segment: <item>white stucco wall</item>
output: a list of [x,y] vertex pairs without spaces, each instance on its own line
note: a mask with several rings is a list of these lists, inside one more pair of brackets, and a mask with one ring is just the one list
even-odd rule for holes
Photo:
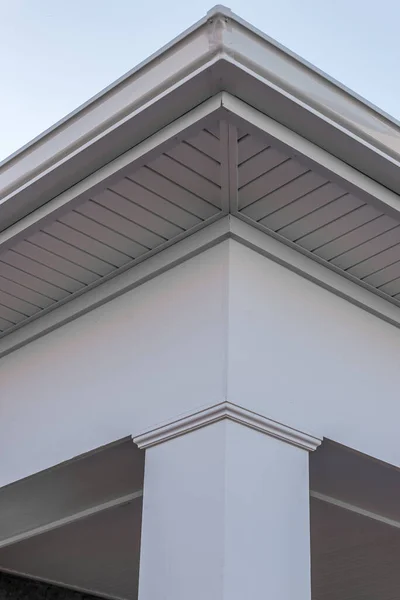
[[221,401],[225,396],[225,369],[228,243],[226,242],[199,255],[101,307],[12,353],[0,361],[1,394],[0,399],[0,486],[26,476],[107,443],[141,431],[145,428],[198,406]]
[[399,390],[400,386],[400,333],[398,329],[326,290],[236,242],[230,241],[229,373],[229,399],[286,424],[326,437],[400,467],[400,448],[397,442],[400,416]]

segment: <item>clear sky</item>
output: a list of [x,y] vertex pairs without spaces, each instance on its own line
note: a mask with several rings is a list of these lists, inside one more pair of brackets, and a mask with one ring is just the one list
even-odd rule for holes
[[[204,0],[147,0],[0,0],[0,160],[6,157],[123,74],[204,15],[216,2]],[[272,37],[396,118],[400,119],[400,0],[233,0],[225,3],[235,12]]]

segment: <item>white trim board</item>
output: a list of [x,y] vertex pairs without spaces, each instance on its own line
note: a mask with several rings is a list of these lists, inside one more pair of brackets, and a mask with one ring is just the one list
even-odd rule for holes
[[400,522],[396,520],[388,518],[380,514],[369,511],[357,506],[323,494],[310,490],[310,497],[315,499],[332,505],[337,507],[359,515],[379,522],[390,526],[395,528],[400,529]]
[[89,508],[51,522],[2,540],[0,542],[0,549],[26,540],[36,536],[41,535],[59,528],[93,516],[102,512],[128,504],[143,496],[143,490],[139,490],[126,495],[110,500],[99,505],[93,506]]
[[[313,135],[315,142],[386,185],[400,190],[398,173],[400,168],[399,123],[380,111],[243,20],[225,7],[216,6],[201,20],[161,50],[29,144],[0,164],[0,213],[5,207],[5,203],[12,199],[12,210],[4,212],[12,224],[74,183],[77,167],[83,169],[76,181],[85,178],[88,169],[96,169],[154,133],[154,130],[188,112],[204,100],[219,91],[231,92],[250,104],[263,110],[267,107],[272,116],[308,137]],[[103,151],[94,149],[101,139]],[[122,142],[121,137],[123,133],[128,137]],[[105,158],[108,151],[113,158]]]
[[54,309],[16,330],[0,340],[0,358],[55,329],[69,322],[189,259],[226,240],[233,239],[318,285],[391,324],[400,328],[400,314],[399,307],[386,300],[292,248],[284,243],[231,215],[219,217],[215,222],[127,270],[120,272],[97,287]]

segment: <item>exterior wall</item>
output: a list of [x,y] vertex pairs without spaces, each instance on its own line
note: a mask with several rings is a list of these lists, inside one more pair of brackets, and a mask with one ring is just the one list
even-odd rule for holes
[[137,434],[152,426],[203,406],[218,403],[225,399],[319,437],[323,436],[400,467],[400,451],[395,443],[400,407],[397,401],[400,337],[397,329],[233,240],[229,239],[101,307],[10,354],[0,361],[1,398],[0,453],[2,457],[1,486],[128,435]]
[[228,242],[208,250],[122,296],[14,352],[0,360],[1,399],[0,450],[2,465],[0,472],[0,487],[77,455],[136,432],[198,406],[219,402],[225,398],[225,377],[227,264]]
[[325,437],[400,467],[400,449],[397,443],[400,414],[398,395],[400,380],[399,360],[400,352],[400,334],[398,329],[270,260],[234,241],[230,241],[229,370],[228,396],[230,400],[286,424],[319,436]]

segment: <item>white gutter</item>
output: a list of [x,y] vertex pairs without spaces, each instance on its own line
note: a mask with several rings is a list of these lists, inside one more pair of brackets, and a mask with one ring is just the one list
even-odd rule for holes
[[[346,139],[355,142],[365,154],[357,156],[359,170],[370,173],[371,163],[381,175],[381,182],[394,190],[394,182],[399,179],[397,171],[400,166],[400,124],[251,26],[224,7],[216,6],[200,21],[147,60],[26,146],[0,164],[0,230],[16,221],[88,174],[77,171],[77,165],[92,172],[102,166],[99,161],[107,162],[129,148],[119,146],[124,131],[132,147],[155,132],[151,127],[159,128],[168,124],[157,120],[163,118],[173,120],[179,116],[174,111],[186,112],[207,98],[224,89],[259,109],[256,105],[260,98],[259,89],[242,86],[240,78],[246,74],[257,85],[305,111],[321,124],[320,136],[326,141],[327,135],[322,130],[322,122],[343,136],[335,141],[336,148],[346,146]],[[233,84],[226,75],[229,64],[234,69]],[[107,149],[112,148],[113,156],[104,156],[104,144],[107,137]],[[175,92],[180,106],[170,100]],[[270,105],[262,107],[267,113]]]

